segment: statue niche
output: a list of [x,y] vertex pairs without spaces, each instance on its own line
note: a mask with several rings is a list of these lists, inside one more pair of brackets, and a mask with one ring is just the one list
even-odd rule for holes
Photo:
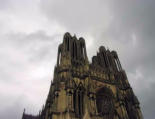
[[97,90],[96,96],[96,100],[97,110],[99,115],[106,118],[107,119],[113,119],[114,115],[114,109],[113,98],[113,94],[111,90],[105,87],[101,88],[98,92]]

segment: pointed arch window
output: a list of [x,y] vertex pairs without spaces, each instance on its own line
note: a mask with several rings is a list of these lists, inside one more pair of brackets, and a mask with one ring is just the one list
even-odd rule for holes
[[74,91],[73,97],[74,107],[74,111],[77,117],[82,117],[84,112],[84,89],[82,85],[79,85]]

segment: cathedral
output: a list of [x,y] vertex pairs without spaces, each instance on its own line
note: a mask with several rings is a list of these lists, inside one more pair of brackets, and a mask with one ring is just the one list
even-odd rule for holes
[[92,57],[92,61],[90,63],[88,60],[85,40],[82,38],[77,39],[76,36],[72,36],[68,33],[65,33],[63,40],[63,42],[59,45],[58,50],[57,59],[57,63],[54,70],[54,75],[50,87],[46,102],[42,109],[37,116],[29,115],[24,112],[23,113],[22,119],[143,119],[143,117],[140,109],[139,102],[132,89],[129,83],[125,72],[122,68],[121,64],[116,51],[111,51],[107,49],[103,46],[99,47],[96,55]]

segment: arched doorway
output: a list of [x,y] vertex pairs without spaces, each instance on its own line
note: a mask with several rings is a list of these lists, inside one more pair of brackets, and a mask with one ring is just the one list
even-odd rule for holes
[[106,118],[107,119],[113,119],[114,117],[114,109],[113,98],[113,94],[111,90],[105,87],[101,88],[98,92],[97,90],[96,96],[96,100],[97,110],[99,115]]

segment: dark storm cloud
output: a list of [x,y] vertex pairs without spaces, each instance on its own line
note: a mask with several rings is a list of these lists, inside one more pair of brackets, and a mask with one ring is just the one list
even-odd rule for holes
[[130,82],[133,88],[141,103],[143,114],[144,112],[144,118],[149,119],[154,118],[155,106],[155,97],[153,94],[154,90],[155,76],[154,72],[155,68],[155,56],[154,54],[155,50],[154,46],[155,42],[155,1],[153,0],[116,0],[101,0],[93,1],[87,0],[83,1],[81,0],[77,1],[71,0],[66,1],[64,0],[59,0],[55,1],[45,0],[42,6],[43,11],[49,19],[54,19],[64,26],[70,31],[80,33],[87,34],[92,37],[93,40],[86,39],[86,42],[92,42],[93,45],[88,46],[88,52],[89,56],[94,55],[98,47],[103,44],[107,46],[111,49],[117,50],[121,61],[123,66],[127,72]]
[[91,31],[95,29],[93,28],[100,27],[101,23],[103,26],[104,24],[106,25],[110,22],[107,20],[110,20],[109,13],[110,12],[108,9],[107,3],[106,1],[103,5],[102,2],[103,1],[97,0],[96,1],[90,0],[77,0],[79,1],[73,0],[66,0],[68,1],[62,0],[56,0],[58,1],[50,0],[44,0],[46,1],[42,1],[41,7],[43,8],[43,13],[48,16],[47,17],[51,19],[55,19],[57,21],[62,25],[65,25],[65,28],[67,25],[67,28],[75,32],[85,31]]

